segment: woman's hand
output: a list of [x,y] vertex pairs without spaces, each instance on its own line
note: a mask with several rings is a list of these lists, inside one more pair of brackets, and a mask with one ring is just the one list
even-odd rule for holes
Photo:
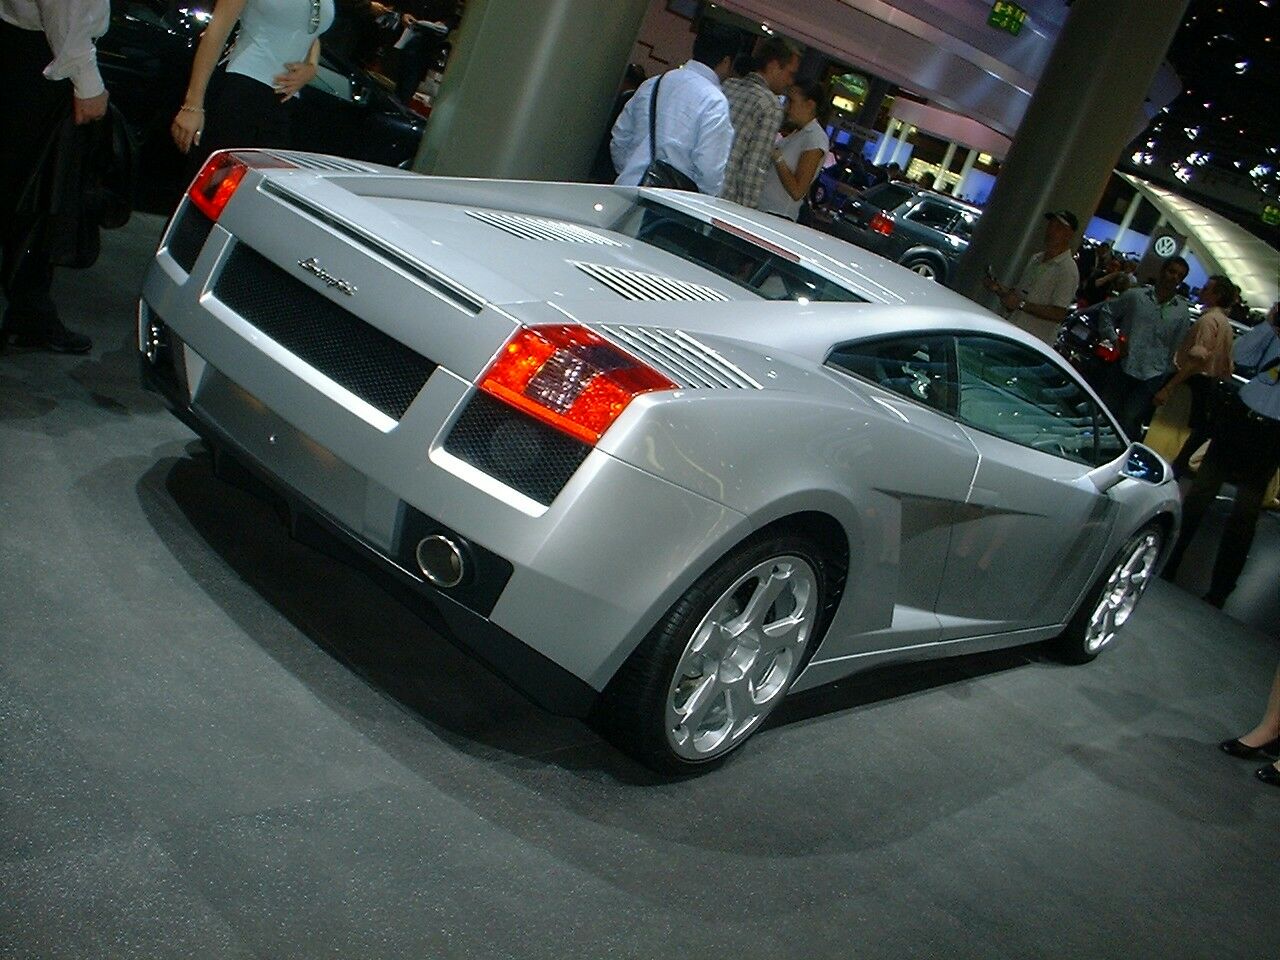
[[199,144],[204,124],[204,113],[202,109],[183,107],[176,115],[171,126],[171,134],[178,149],[185,154],[189,152],[192,146]]
[[1169,400],[1169,388],[1165,387],[1156,392],[1153,398],[1154,405],[1158,407],[1164,405]]
[[283,103],[296,94],[315,77],[317,69],[315,64],[307,62],[293,62],[285,64],[286,72],[273,78],[274,90]]

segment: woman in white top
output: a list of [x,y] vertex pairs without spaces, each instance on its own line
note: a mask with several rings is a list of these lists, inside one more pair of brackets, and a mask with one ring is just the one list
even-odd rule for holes
[[793,131],[782,140],[773,155],[772,175],[767,177],[758,203],[759,209],[794,220],[798,218],[801,205],[817,175],[829,147],[829,139],[817,118],[820,109],[826,100],[826,91],[819,82],[807,82],[794,85],[788,93],[786,123]]
[[[334,0],[217,0],[211,19],[199,42],[185,99],[170,128],[179,150],[188,154],[196,146],[198,156],[231,146],[289,147],[292,105],[302,87],[314,78],[319,57],[319,35],[333,23]],[[206,116],[205,95],[227,39],[238,21],[241,28],[226,63],[226,72],[216,80]]]

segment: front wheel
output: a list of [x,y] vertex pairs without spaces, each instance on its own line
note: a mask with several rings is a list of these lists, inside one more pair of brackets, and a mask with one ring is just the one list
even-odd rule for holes
[[600,730],[619,747],[661,773],[692,773],[714,765],[742,744],[778,705],[805,662],[823,607],[826,583],[819,552],[805,539],[781,536],[741,547],[721,561],[682,596],[625,663],[602,696],[593,719]]
[[923,278],[940,282],[945,281],[945,271],[933,257],[916,255],[902,259],[901,264]]
[[1117,554],[1109,569],[1096,581],[1065,631],[1051,643],[1052,649],[1062,659],[1071,663],[1086,663],[1096,658],[1101,651],[1113,641],[1117,633],[1128,620],[1153,577],[1164,541],[1162,530],[1154,525],[1147,525],[1131,537]]

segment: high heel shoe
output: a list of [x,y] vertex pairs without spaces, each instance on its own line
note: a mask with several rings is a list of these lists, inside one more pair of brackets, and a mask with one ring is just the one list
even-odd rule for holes
[[1268,742],[1256,747],[1244,744],[1237,737],[1222,742],[1218,745],[1222,751],[1232,757],[1249,760],[1274,760],[1280,757],[1280,737],[1277,737]]
[[1280,771],[1273,765],[1269,764],[1258,769],[1255,773],[1256,778],[1264,783],[1274,786],[1280,787]]

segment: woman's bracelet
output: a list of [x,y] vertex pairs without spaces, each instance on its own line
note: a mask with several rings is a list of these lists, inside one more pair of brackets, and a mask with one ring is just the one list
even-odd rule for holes
[[185,104],[179,107],[179,112],[183,112],[204,113],[204,108],[202,107],[193,106]]

